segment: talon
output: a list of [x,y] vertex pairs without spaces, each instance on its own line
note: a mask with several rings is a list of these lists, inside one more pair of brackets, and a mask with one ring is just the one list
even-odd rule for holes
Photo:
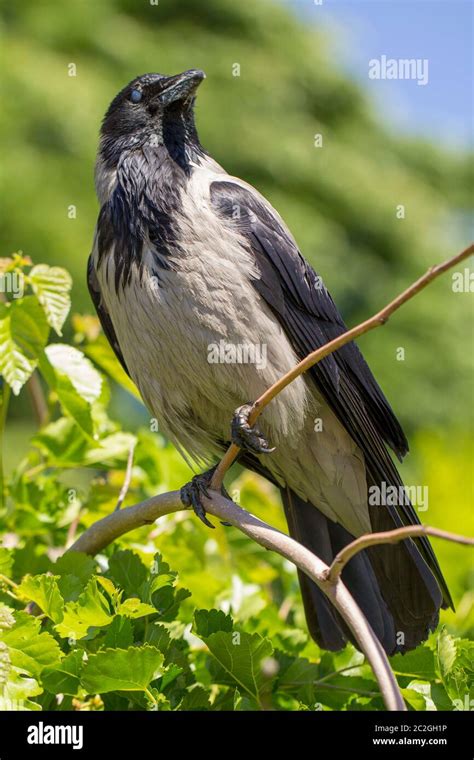
[[231,436],[232,442],[241,448],[245,449],[257,454],[271,453],[275,451],[275,447],[270,447],[268,441],[260,430],[256,425],[251,426],[248,420],[253,406],[249,403],[243,405],[235,410],[232,420],[231,427]]
[[[206,518],[206,511],[202,503],[202,496],[210,498],[208,488],[211,482],[216,466],[209,470],[193,477],[191,481],[181,488],[180,493],[181,501],[186,508],[192,508],[194,512],[197,516],[206,526],[214,529],[216,527]],[[224,486],[222,485],[221,490],[221,494],[226,498],[233,501]],[[222,525],[230,525],[230,524],[222,522]]]

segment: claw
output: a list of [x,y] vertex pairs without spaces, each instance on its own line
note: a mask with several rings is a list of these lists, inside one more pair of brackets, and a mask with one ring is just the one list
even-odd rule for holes
[[251,426],[248,421],[252,408],[252,404],[245,404],[235,410],[232,421],[231,428],[231,438],[233,443],[242,448],[257,454],[268,454],[274,452],[276,447],[270,447],[266,438],[256,425]]
[[180,493],[181,500],[184,506],[188,508],[192,507],[193,510],[199,519],[208,527],[213,529],[216,527],[206,518],[206,511],[201,500],[203,496],[209,498],[208,488],[215,468],[201,474],[194,476],[191,481],[181,488]]

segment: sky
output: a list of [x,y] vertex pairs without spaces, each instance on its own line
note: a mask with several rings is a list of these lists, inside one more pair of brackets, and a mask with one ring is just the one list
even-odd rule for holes
[[[474,120],[474,79],[473,75],[474,23],[474,0],[280,0],[283,4],[292,8],[296,14],[309,22],[326,29],[336,63],[362,84],[385,118],[396,129],[428,136],[433,140],[454,146],[464,147],[473,144]],[[368,79],[369,61],[375,59],[381,60],[382,56],[395,59],[420,59],[420,67],[427,60],[428,82],[420,86],[416,80],[390,79]]]

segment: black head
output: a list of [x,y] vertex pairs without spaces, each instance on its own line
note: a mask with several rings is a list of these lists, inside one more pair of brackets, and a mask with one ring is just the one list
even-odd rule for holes
[[100,153],[107,165],[117,164],[122,152],[142,145],[159,146],[166,146],[173,158],[180,161],[180,154],[184,154],[200,147],[195,127],[193,107],[197,88],[206,76],[202,70],[189,70],[174,76],[167,76],[155,73],[142,75],[131,81],[114,99],[110,105],[102,123]]

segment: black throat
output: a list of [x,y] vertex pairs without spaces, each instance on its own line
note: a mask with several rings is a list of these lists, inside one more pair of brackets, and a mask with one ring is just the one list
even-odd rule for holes
[[[129,285],[135,271],[141,281],[144,272],[143,259],[143,246],[150,241],[153,260],[153,274],[159,282],[162,271],[173,267],[173,257],[182,251],[178,236],[178,222],[182,209],[182,195],[193,170],[192,164],[200,163],[205,154],[198,141],[189,131],[189,126],[184,123],[180,125],[175,119],[172,123],[163,123],[162,143],[155,146],[152,140],[122,151],[115,167],[117,174],[116,184],[108,200],[102,207],[99,215],[97,240],[99,263],[112,251],[115,268],[114,285],[117,291]],[[106,167],[106,157],[101,154]]]

